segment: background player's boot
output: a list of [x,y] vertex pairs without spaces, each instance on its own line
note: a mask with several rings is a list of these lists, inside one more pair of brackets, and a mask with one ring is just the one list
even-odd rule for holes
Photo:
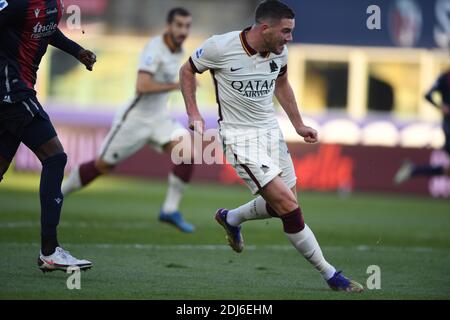
[[364,290],[362,285],[355,281],[349,279],[342,275],[342,271],[340,271],[335,273],[333,277],[328,280],[327,282],[330,288],[336,291],[344,291],[349,292],[360,293]]
[[236,227],[232,226],[228,223],[226,219],[228,212],[228,210],[224,209],[219,209],[216,213],[215,218],[218,223],[224,228],[227,234],[227,239],[231,248],[235,251],[239,253],[243,251],[244,245],[244,241],[241,232],[241,226]]
[[54,253],[48,256],[44,256],[41,252],[38,258],[38,267],[44,272],[50,272],[58,270],[65,272],[69,267],[77,267],[81,270],[86,270],[90,269],[93,265],[91,261],[85,260],[79,260],[74,257],[68,252],[59,247],[57,247]]
[[191,224],[187,223],[183,218],[181,213],[179,211],[169,214],[166,213],[161,210],[159,217],[159,220],[162,222],[168,223],[175,226],[176,227],[181,231],[187,233],[192,233],[195,231],[195,227]]
[[398,170],[395,176],[394,180],[395,184],[399,185],[410,179],[414,167],[412,162],[408,160],[405,160],[402,165]]

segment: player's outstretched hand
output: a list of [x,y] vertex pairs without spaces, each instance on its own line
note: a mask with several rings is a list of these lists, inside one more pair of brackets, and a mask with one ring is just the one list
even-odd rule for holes
[[92,71],[93,69],[93,67],[97,60],[96,59],[96,55],[92,52],[88,50],[84,50],[80,51],[78,58],[81,63],[85,65],[87,70]]
[[199,115],[195,116],[189,116],[189,128],[195,132],[199,133],[199,134],[203,135],[205,127],[205,123],[203,118]]
[[318,132],[314,129],[310,127],[304,125],[297,129],[297,133],[304,138],[305,142],[310,143],[317,143],[318,141]]

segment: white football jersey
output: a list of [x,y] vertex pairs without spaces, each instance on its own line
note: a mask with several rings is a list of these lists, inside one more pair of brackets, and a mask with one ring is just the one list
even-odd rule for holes
[[260,128],[267,129],[278,125],[276,119],[273,104],[273,98],[276,79],[287,71],[287,46],[280,55],[272,53],[262,54],[258,53],[248,45],[245,32],[250,28],[243,31],[236,31],[220,35],[213,36],[205,41],[202,45],[191,57],[189,61],[196,72],[201,73],[209,69],[215,82],[217,101],[219,108],[219,122],[221,130],[226,129]]
[[[165,36],[158,36],[149,41],[142,53],[140,59],[138,70],[152,74],[155,81],[161,83],[175,83],[178,76],[181,63],[184,54],[182,50],[176,51],[170,48],[165,39]],[[167,111],[167,104],[170,92],[163,92],[159,93],[150,93],[142,95],[140,102],[137,106],[137,109],[149,116]]]

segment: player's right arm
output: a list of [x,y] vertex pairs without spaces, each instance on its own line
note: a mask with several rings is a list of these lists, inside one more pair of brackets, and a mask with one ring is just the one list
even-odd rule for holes
[[196,96],[196,91],[197,85],[196,78],[196,74],[189,60],[181,67],[180,72],[180,81],[182,94],[184,99],[187,113],[189,121],[189,128],[203,135],[204,129],[204,121],[200,113],[197,105]]
[[180,70],[180,79],[181,89],[185,103],[189,121],[189,128],[201,134],[204,132],[204,121],[199,111],[196,99],[196,90],[197,86],[196,77],[196,73],[202,73],[210,69],[220,69],[222,62],[221,55],[215,40],[213,37],[206,40],[202,45],[189,59],[182,67]]

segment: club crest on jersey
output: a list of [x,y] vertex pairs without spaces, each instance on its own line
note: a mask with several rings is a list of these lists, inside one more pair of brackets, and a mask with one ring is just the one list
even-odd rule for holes
[[271,73],[275,72],[279,70],[279,68],[275,61],[272,61],[270,64]]
[[5,0],[0,0],[0,11],[1,11],[7,7],[8,6],[8,2]]
[[203,55],[204,51],[201,47],[200,49],[197,50],[195,54],[196,54],[196,58],[198,59]]

